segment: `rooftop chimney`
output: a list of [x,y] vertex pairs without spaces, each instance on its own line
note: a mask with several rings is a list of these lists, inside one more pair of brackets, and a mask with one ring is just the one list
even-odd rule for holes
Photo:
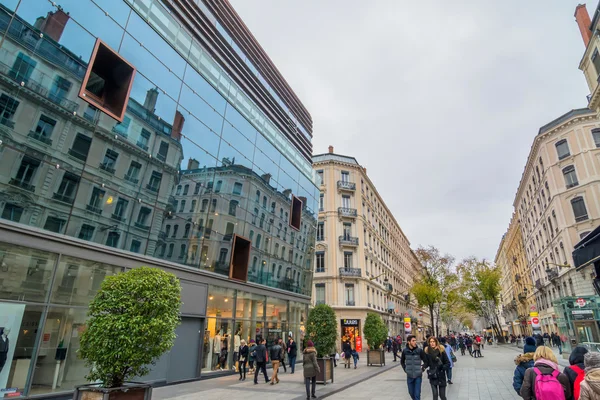
[[155,107],[157,102],[158,92],[157,88],[153,88],[149,90],[148,89],[147,93],[143,107],[153,113],[155,112]]
[[59,42],[65,27],[67,23],[70,18],[69,13],[65,13],[60,7],[56,12],[49,12],[45,18],[39,17],[36,21],[35,26],[46,35],[48,36],[57,42]]
[[188,164],[187,169],[190,170],[198,169],[199,167],[199,163],[196,159],[192,158],[191,158],[188,160]]
[[367,168],[365,167],[363,167],[364,173],[367,174]]
[[334,151],[334,147],[330,145],[328,148],[329,153],[333,153]]
[[576,8],[574,15],[582,36],[584,43],[587,49],[588,44],[591,39],[592,35],[591,26],[591,21],[585,4],[579,4]]
[[175,116],[172,128],[171,135],[172,138],[178,141],[180,141],[181,137],[181,133],[184,125],[185,119],[181,113],[181,112],[177,110]]

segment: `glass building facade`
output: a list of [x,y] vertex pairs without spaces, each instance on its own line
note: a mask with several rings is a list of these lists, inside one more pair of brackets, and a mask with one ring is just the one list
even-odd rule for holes
[[[181,12],[174,3],[155,0],[117,0],[113,1],[65,0],[60,5],[46,0],[0,0],[0,341],[6,338],[10,344],[4,356],[0,345],[0,388],[25,397],[67,392],[84,381],[85,369],[76,355],[79,334],[85,326],[86,308],[105,276],[144,264],[171,270],[181,278],[184,292],[183,320],[174,349],[162,358],[146,379],[155,382],[175,382],[235,368],[234,357],[240,340],[262,336],[270,342],[290,334],[301,337],[311,292],[318,192],[312,174],[310,117],[263,53],[251,60],[240,46],[240,32],[229,30],[235,11],[226,13],[200,1],[185,6],[195,18],[177,19]],[[214,31],[194,29],[204,23],[214,27]],[[175,369],[170,358],[181,359]]]

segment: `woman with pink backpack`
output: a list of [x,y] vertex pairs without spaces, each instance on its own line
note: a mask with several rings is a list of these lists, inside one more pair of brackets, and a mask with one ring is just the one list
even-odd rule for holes
[[539,346],[534,353],[534,366],[526,370],[520,393],[521,397],[525,400],[529,400],[533,399],[540,400],[566,400],[570,399],[572,395],[569,380],[567,376],[559,371],[558,362],[551,348],[544,346]]

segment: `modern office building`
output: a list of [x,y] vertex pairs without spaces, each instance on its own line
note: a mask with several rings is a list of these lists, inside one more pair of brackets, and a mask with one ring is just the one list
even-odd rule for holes
[[586,108],[573,110],[541,127],[533,142],[515,198],[514,205],[519,223],[532,285],[525,285],[518,294],[535,297],[541,331],[547,332],[560,332],[568,337],[567,353],[571,344],[586,342],[597,342],[600,338],[597,323],[600,297],[595,294],[593,283],[596,275],[592,264],[577,269],[572,250],[600,224],[600,123],[594,111]]
[[326,303],[333,307],[337,315],[339,336],[338,344],[348,338],[356,348],[358,337],[359,347],[366,351],[366,341],[362,339],[363,325],[368,312],[379,313],[387,323],[390,335],[404,335],[404,314],[409,313],[416,323],[410,325],[414,333],[425,333],[424,321],[429,321],[429,317],[417,308],[416,302],[408,293],[414,277],[420,275],[422,267],[410,247],[410,243],[363,167],[353,157],[335,154],[331,145],[328,153],[313,156],[313,167],[316,172],[320,191],[316,246],[313,303]]
[[0,334],[7,335],[10,345],[6,360],[0,366],[0,389],[12,388],[4,393],[29,398],[58,396],[85,382],[86,369],[77,356],[80,334],[85,327],[87,306],[106,276],[147,264],[175,273],[182,280],[182,320],[173,349],[159,360],[145,380],[158,383],[168,383],[231,372],[240,340],[261,336],[269,341],[291,334],[301,342],[311,294],[318,193],[311,164],[312,123],[310,115],[227,1],[195,1],[127,0],[96,2],[89,0],[64,0],[58,4],[43,0],[0,0]]

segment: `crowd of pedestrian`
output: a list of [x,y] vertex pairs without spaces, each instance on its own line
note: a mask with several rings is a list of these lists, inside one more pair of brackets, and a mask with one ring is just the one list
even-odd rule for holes
[[[584,346],[577,346],[570,352],[569,365],[560,371],[557,358],[551,346],[559,347],[559,353],[563,353],[561,346],[563,339],[555,334],[536,335],[524,338],[523,354],[519,354],[514,361],[516,366],[513,378],[513,389],[525,400],[600,400],[600,353],[590,352]],[[522,339],[515,336],[515,340]]]

